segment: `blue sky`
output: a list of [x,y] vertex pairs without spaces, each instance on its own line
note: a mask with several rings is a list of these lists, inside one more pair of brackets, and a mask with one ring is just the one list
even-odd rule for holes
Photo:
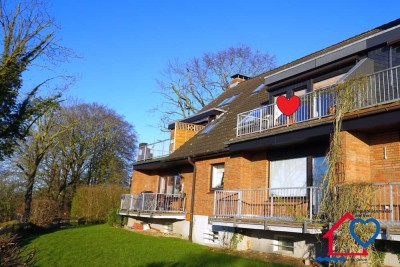
[[58,36],[62,44],[74,50],[81,57],[61,66],[65,72],[79,76],[78,80],[67,93],[68,97],[78,98],[84,101],[102,103],[114,109],[134,125],[139,135],[139,141],[152,142],[163,138],[157,128],[151,127],[159,121],[157,115],[147,112],[156,105],[162,103],[163,99],[155,93],[157,86],[156,80],[168,61],[177,58],[183,61],[210,51],[216,51],[239,44],[247,44],[256,49],[276,55],[278,66],[395,19],[399,16],[400,1],[337,1],[333,2],[321,1],[156,1],[149,0],[137,1],[120,1],[58,0],[52,2],[50,11],[61,28]]

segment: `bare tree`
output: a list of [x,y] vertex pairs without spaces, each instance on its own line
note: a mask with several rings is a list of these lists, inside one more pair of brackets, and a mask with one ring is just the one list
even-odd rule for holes
[[[46,5],[41,1],[34,0],[17,2],[18,1],[6,1],[0,0],[0,37],[2,41],[2,46],[0,66],[0,161],[6,155],[10,155],[14,148],[16,141],[24,138],[35,121],[38,118],[60,97],[60,93],[56,93],[52,94],[48,97],[39,97],[38,92],[41,87],[50,82],[52,78],[46,80],[42,82],[30,89],[23,88],[23,83],[22,74],[27,71],[29,67],[41,65],[41,67],[50,67],[54,63],[67,60],[72,54],[70,50],[58,45],[55,35],[57,28],[53,20],[46,11]],[[26,95],[21,95],[24,91]]]
[[23,219],[25,222],[29,221],[34,187],[38,170],[43,159],[46,154],[59,140],[58,136],[65,130],[65,126],[61,124],[59,113],[57,113],[55,109],[51,109],[43,116],[35,121],[35,125],[30,130],[29,136],[24,141],[19,143],[18,150],[17,161],[16,163],[18,167],[22,172],[25,182],[25,190],[24,203],[25,205]]
[[72,125],[68,130],[62,132],[58,138],[59,140],[55,146],[45,154],[39,176],[39,182],[45,190],[46,197],[58,202],[61,208],[70,201],[76,189],[79,184],[93,185],[106,183],[123,184],[129,184],[129,177],[132,169],[133,157],[133,152],[135,147],[136,135],[133,127],[114,111],[99,104],[85,104],[80,103],[62,107],[61,116],[62,125]]
[[181,63],[177,60],[169,62],[165,69],[162,72],[162,78],[157,81],[159,85],[159,89],[158,93],[162,95],[165,100],[163,104],[155,108],[154,111],[161,111],[163,125],[175,119],[185,118],[197,112],[221,93],[229,88],[230,76],[239,73],[251,77],[258,75],[275,67],[275,57],[267,53],[262,53],[258,50],[254,51],[247,45],[240,45],[237,47],[232,47],[215,53],[209,52],[198,58],[194,58],[185,63]]

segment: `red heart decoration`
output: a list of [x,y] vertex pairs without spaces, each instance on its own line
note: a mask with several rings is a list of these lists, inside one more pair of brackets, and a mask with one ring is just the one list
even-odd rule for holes
[[276,103],[280,111],[287,116],[289,116],[293,114],[298,108],[300,104],[300,98],[297,96],[293,96],[289,99],[282,95],[277,98]]

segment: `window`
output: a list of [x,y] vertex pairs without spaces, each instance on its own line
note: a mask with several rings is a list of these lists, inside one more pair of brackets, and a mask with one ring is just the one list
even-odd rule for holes
[[[270,161],[270,188],[277,188],[270,191],[275,196],[306,196],[307,191],[304,187],[310,186],[319,187],[323,182],[324,176],[328,169],[328,165],[325,159],[325,156],[308,156],[310,157],[305,157],[289,159]],[[292,188],[294,189],[287,189]]]
[[224,164],[216,164],[211,166],[211,190],[222,189],[223,189],[224,170]]
[[274,247],[274,251],[294,253],[294,239],[290,237],[284,236],[275,236],[275,239],[273,243]]
[[307,187],[307,157],[298,158],[273,161],[270,162],[270,188],[278,188],[280,189],[270,191],[276,196],[305,196],[307,191],[305,188],[293,189],[284,189],[290,187]]
[[240,94],[238,94],[228,97],[221,102],[217,107],[219,107],[229,104],[234,100],[236,99],[236,97]]
[[182,186],[181,185],[181,178],[179,175],[177,175],[173,176],[159,177],[159,193],[168,194],[179,194],[181,190]]
[[306,93],[306,89],[299,89],[301,90],[294,91],[294,95],[300,97],[301,100],[300,105],[294,114],[294,117],[296,122],[301,122],[309,119],[312,117],[310,116],[311,106],[310,97],[306,98],[307,97],[301,97],[304,96]]
[[263,84],[259,85],[252,93],[252,94],[256,93],[260,91],[264,88],[265,88],[265,85]]
[[328,165],[324,156],[315,156],[317,157],[313,157],[313,172],[312,170],[313,176],[313,186],[317,186],[317,187],[321,185],[323,181],[325,173],[326,173],[328,169]]
[[286,98],[286,94],[282,94],[280,95],[274,96],[274,104],[275,102],[274,109],[274,118],[275,126],[286,124],[286,117],[280,110],[276,104],[277,98],[280,96],[285,96]]

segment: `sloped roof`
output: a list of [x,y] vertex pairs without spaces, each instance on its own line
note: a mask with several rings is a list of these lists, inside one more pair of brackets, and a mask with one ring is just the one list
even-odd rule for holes
[[[221,117],[217,119],[218,123],[209,133],[203,133],[201,131],[167,157],[162,159],[162,161],[171,161],[183,158],[214,154],[221,152],[228,152],[228,147],[226,143],[230,140],[236,138],[236,131],[237,115],[242,112],[248,111],[258,107],[269,99],[268,92],[263,90],[253,94],[253,91],[264,82],[264,77],[305,62],[309,60],[370,36],[393,27],[400,24],[400,19],[398,19],[375,28],[313,53],[266,72],[258,76],[245,81],[232,88],[228,89],[198,112],[200,113],[210,109],[216,108],[223,100],[236,94],[240,94],[234,101],[227,106],[220,108],[227,111]],[[147,162],[141,162],[135,164],[145,163]]]
[[258,86],[262,84],[264,75],[260,75],[256,77],[241,83],[234,87],[227,90],[203,109],[206,110],[215,107],[223,100],[234,95],[239,94],[238,97],[229,104],[221,108],[227,111],[213,123],[215,123],[214,128],[208,133],[198,133],[169,156],[167,160],[171,160],[191,156],[195,156],[218,152],[227,151],[229,147],[224,143],[236,136],[236,126],[237,114],[260,106],[268,100],[268,94],[265,89],[253,94],[253,92]]

